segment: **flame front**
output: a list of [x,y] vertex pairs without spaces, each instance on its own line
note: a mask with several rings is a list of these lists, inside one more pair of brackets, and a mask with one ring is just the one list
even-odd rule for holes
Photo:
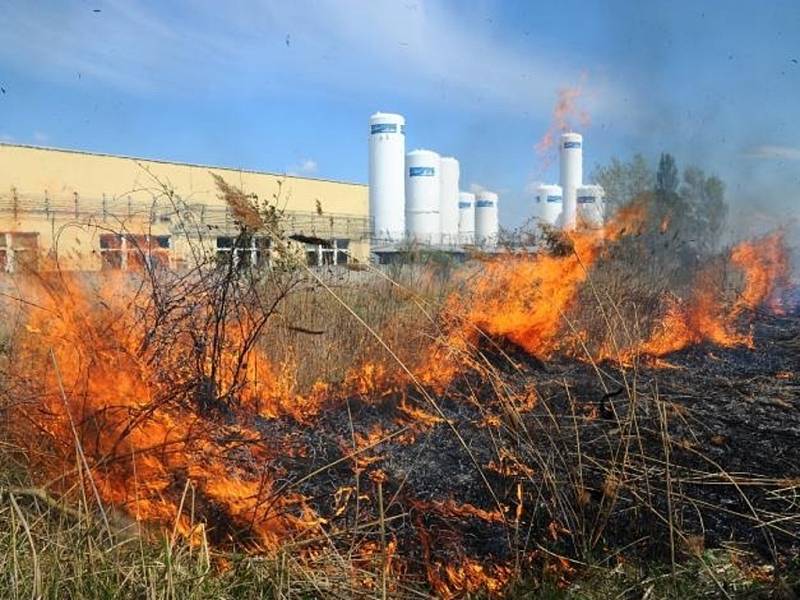
[[720,297],[719,290],[714,289],[712,274],[707,270],[701,270],[688,300],[680,301],[672,297],[668,300],[667,310],[662,322],[655,327],[652,336],[637,349],[641,353],[656,356],[661,356],[701,342],[708,341],[721,346],[753,346],[752,334],[749,329],[749,313],[765,305],[774,310],[779,309],[777,293],[788,284],[790,268],[783,232],[777,231],[755,240],[744,241],[734,246],[730,253],[731,264],[738,269],[743,280],[742,290],[738,298],[732,303],[726,303]]
[[[257,419],[289,420],[300,429],[312,429],[328,407],[356,396],[373,406],[395,395],[393,417],[340,439],[339,450],[356,477],[386,460],[385,439],[411,445],[422,432],[449,424],[437,407],[410,403],[404,391],[421,383],[424,397],[441,393],[470,365],[485,338],[505,339],[542,360],[568,350],[569,340],[589,335],[570,319],[580,291],[590,284],[593,270],[618,240],[641,229],[647,215],[642,203],[621,210],[603,230],[570,232],[561,241],[558,251],[488,259],[465,279],[463,290],[448,298],[437,321],[441,334],[417,352],[416,362],[400,366],[388,358],[374,357],[351,368],[339,383],[318,381],[301,394],[297,390],[297,361],[275,364],[257,345],[239,354],[253,324],[246,320],[237,324],[222,341],[214,380],[197,379],[214,365],[187,361],[208,339],[202,327],[203,299],[192,305],[190,325],[170,329],[168,345],[152,339],[153,300],[132,293],[130,280],[107,276],[96,290],[72,277],[43,278],[26,292],[31,306],[17,352],[18,380],[32,392],[13,417],[18,436],[44,479],[60,481],[59,489],[66,493],[76,480],[95,487],[103,501],[120,508],[138,520],[169,526],[193,540],[200,522],[212,543],[243,546],[256,551],[276,549],[287,540],[319,533],[329,519],[344,514],[351,503],[368,502],[362,488],[342,484],[332,496],[333,513],[317,514],[308,498],[281,482],[286,475],[271,459],[303,455],[304,447],[287,445],[280,436],[271,441],[256,426]],[[777,292],[788,282],[789,265],[782,233],[740,243],[729,254],[731,289],[742,290],[732,299],[722,292],[715,265],[700,270],[689,294],[664,297],[662,316],[651,326],[644,341],[622,350],[623,362],[639,354],[659,356],[705,341],[723,346],[752,345],[751,313],[762,307],[779,309]],[[504,561],[482,562],[452,549],[454,560],[435,559],[427,529],[420,520],[418,531],[429,582],[445,598],[483,590],[491,594],[502,588],[513,573]],[[412,501],[416,510],[452,520],[474,520],[486,526],[505,528],[515,513],[514,506],[488,509],[443,498]],[[393,538],[381,547],[367,539],[353,555],[368,563],[381,551],[384,570],[407,568]],[[499,476],[531,478],[535,473],[527,466],[501,454],[486,467]],[[518,397],[520,412],[537,406],[535,389]],[[484,427],[499,427],[497,416],[485,415]],[[191,512],[183,504],[189,489],[192,500]],[[522,491],[515,520],[522,516]]]

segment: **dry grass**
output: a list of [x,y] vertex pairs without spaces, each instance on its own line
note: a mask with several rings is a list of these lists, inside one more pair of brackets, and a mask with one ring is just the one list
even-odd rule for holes
[[[545,499],[529,522],[557,521],[571,536],[567,546],[530,538],[531,531],[514,531],[516,538],[529,538],[521,547],[538,548],[544,556],[563,557],[578,576],[562,572],[520,573],[526,583],[511,587],[508,597],[630,597],[634,592],[649,598],[734,595],[791,586],[774,580],[764,566],[745,567],[736,552],[693,550],[693,534],[683,531],[678,517],[684,504],[693,502],[673,481],[670,459],[669,421],[674,408],[659,398],[657,389],[641,389],[635,369],[618,375],[598,372],[604,386],[619,385],[625,389],[624,401],[630,408],[623,417],[613,416],[617,430],[607,456],[596,456],[586,437],[597,434],[574,409],[569,417],[542,397],[545,420],[532,422],[521,417],[515,389],[507,385],[504,370],[476,361],[473,366],[495,391],[494,401],[507,408],[506,448],[514,450],[514,460],[538,474],[525,481],[525,496]],[[266,558],[224,553],[210,547],[203,537],[192,545],[167,531],[142,533],[123,514],[109,513],[110,527],[104,526],[91,489],[79,488],[69,493],[67,505],[32,492],[36,477],[26,471],[24,458],[7,445],[0,454],[5,463],[0,467],[0,586],[12,598],[224,598],[373,597],[378,591],[353,588],[352,571],[363,570],[365,579],[382,582],[396,597],[427,593],[395,580],[389,585],[380,562],[353,567],[353,557],[342,553],[333,545],[313,561],[295,555],[290,548]],[[325,278],[350,310],[346,310],[310,277],[282,305],[279,318],[261,340],[277,360],[297,360],[300,390],[317,380],[336,381],[365,359],[388,360],[380,344],[355,321],[350,309],[367,322],[405,360],[411,360],[425,338],[435,334],[435,315],[452,284],[417,270],[393,280],[376,273],[355,273],[356,281]],[[647,514],[667,536],[670,553],[662,567],[618,562],[621,550],[605,551],[605,528],[618,515],[623,497],[628,510]],[[628,309],[616,300],[624,291],[626,303],[637,305],[647,287],[621,288],[620,278],[605,274],[583,293],[607,304],[606,336],[629,336],[629,328],[616,326]],[[661,449],[644,448],[644,429],[655,427]],[[588,492],[601,481],[599,502],[590,510]],[[720,468],[703,474],[715,474],[737,486],[735,478]],[[769,518],[756,512],[752,516],[763,527]],[[573,581],[569,588],[563,589],[564,576]],[[579,311],[569,317],[578,326]],[[384,531],[382,519],[372,529]]]
[[[755,485],[789,497],[799,489],[755,473],[730,472],[701,447],[682,447],[673,435],[678,422],[694,435],[686,410],[662,394],[657,381],[635,360],[625,367],[594,363],[598,348],[626,348],[640,341],[658,317],[664,292],[685,289],[690,280],[671,279],[619,258],[599,263],[580,291],[578,300],[564,319],[562,335],[582,331],[581,343],[565,344],[591,372],[593,387],[615,398],[590,415],[574,383],[560,374],[530,376],[512,355],[499,360],[496,347],[471,348],[468,365],[475,388],[449,392],[472,405],[484,420],[498,423],[491,432],[495,452],[518,471],[516,518],[504,517],[513,570],[507,597],[643,598],[730,597],[759,592],[789,593],[797,583],[793,570],[775,573],[779,553],[774,536],[800,517],[799,506],[773,513],[754,505],[745,489]],[[202,527],[189,543],[171,527],[139,529],[129,518],[98,502],[89,477],[79,477],[59,500],[38,488],[44,482],[8,432],[7,408],[16,401],[6,389],[0,410],[0,588],[8,598],[308,598],[431,597],[432,588],[388,569],[388,537],[393,522],[407,515],[387,516],[382,481],[361,490],[378,509],[375,520],[355,524],[344,539],[330,539],[322,528],[317,551],[310,555],[292,542],[268,556],[238,554],[211,546]],[[272,363],[292,368],[294,393],[304,394],[317,382],[340,383],[350,370],[371,362],[409,371],[433,340],[441,340],[440,329],[447,298],[470,281],[474,264],[451,274],[449,265],[438,264],[394,269],[293,274],[293,286],[261,290],[260,299],[285,294],[257,341]],[[707,550],[692,514],[708,509],[691,487],[707,480],[732,491],[740,502],[731,516],[749,523],[773,556],[774,564],[734,547]],[[496,503],[501,504],[462,433],[462,424],[446,418],[436,394],[409,383],[409,387],[444,424],[436,435],[454,435]],[[368,557],[357,555],[355,539],[377,539],[379,551]],[[188,483],[181,498],[182,512],[192,514],[192,489]],[[525,405],[521,380],[538,399],[535,412]],[[86,473],[86,458],[77,453],[73,470]],[[692,465],[675,459],[681,451],[697,454]],[[3,360],[13,356],[14,339],[8,340]],[[305,478],[334,469],[330,463]]]

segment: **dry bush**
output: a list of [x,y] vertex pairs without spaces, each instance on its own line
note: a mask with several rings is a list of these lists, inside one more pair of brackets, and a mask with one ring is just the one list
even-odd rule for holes
[[[224,457],[219,473],[256,474],[268,481],[273,464],[249,455],[248,445],[270,438],[242,436],[235,411],[253,379],[245,364],[250,353],[259,353],[292,381],[287,398],[308,394],[318,382],[341,384],[350,372],[376,361],[395,371],[431,358],[425,351],[435,344],[449,345],[464,365],[444,389],[425,388],[409,378],[381,410],[390,414],[402,401],[428,418],[413,425],[425,434],[420,453],[430,444],[439,462],[409,464],[407,476],[420,475],[433,491],[449,493],[459,485],[486,502],[484,507],[459,507],[451,497],[436,498],[454,523],[477,516],[502,531],[490,543],[507,552],[502,561],[493,555],[464,574],[457,564],[434,563],[441,546],[456,553],[478,533],[459,539],[454,532],[425,545],[428,584],[438,591],[489,593],[489,567],[501,566],[505,582],[520,576],[561,585],[596,565],[613,570],[630,547],[635,557],[655,557],[677,575],[680,562],[691,556],[710,582],[706,589],[721,590],[719,578],[703,555],[703,522],[694,518],[709,500],[692,489],[692,478],[713,480],[746,508],[737,507],[736,518],[750,523],[774,549],[773,531],[796,518],[796,509],[746,509],[750,498],[743,485],[780,486],[757,475],[735,473],[690,443],[697,433],[682,406],[660,393],[658,373],[639,364],[590,364],[597,351],[638,344],[659,320],[665,296],[689,295],[700,269],[672,274],[612,250],[592,267],[562,325],[563,338],[580,337],[590,352],[566,344],[547,364],[479,331],[466,349],[447,330],[452,294],[463,294],[483,270],[478,263],[451,272],[451,265],[438,263],[327,274],[288,262],[267,273],[237,268],[233,263],[209,264],[192,273],[147,272],[129,280],[139,328],[122,354],[154,367],[155,404],[131,412],[136,418],[167,407],[173,424],[189,418],[200,426],[191,432]],[[306,422],[287,419],[276,427],[295,426],[316,442],[321,462],[301,463],[310,471],[260,497],[251,516],[238,496],[232,505],[205,502],[204,512],[182,527],[192,535],[197,517],[231,521],[212,549],[203,528],[199,546],[179,539],[177,518],[160,546],[141,535],[125,541],[102,524],[103,504],[94,500],[90,479],[81,476],[65,496],[71,503],[68,511],[41,499],[29,489],[41,473],[26,473],[31,461],[20,448],[2,454],[15,476],[0,483],[9,502],[0,512],[0,523],[7,522],[0,549],[8,549],[4,583],[18,594],[74,595],[121,588],[129,597],[306,596],[375,597],[380,589],[359,588],[353,573],[398,597],[427,595],[412,574],[389,572],[387,538],[417,526],[377,472],[348,454],[324,454],[334,445]],[[302,553],[307,540],[290,538],[266,559],[239,556],[231,550],[253,527],[262,504],[292,511],[281,503],[292,489],[319,473],[339,487],[353,482],[356,517],[331,540],[323,526],[317,542],[325,551]],[[266,221],[234,188],[222,187],[249,236]],[[333,421],[333,427],[357,429],[349,404],[371,406],[380,402],[367,391],[325,406],[332,411],[346,402],[349,420]],[[711,265],[710,285],[734,296],[739,283],[723,263]],[[69,470],[85,468],[79,453],[92,447],[61,441]],[[19,399],[24,386],[8,386],[19,373],[7,366],[3,410]],[[118,319],[86,319],[86,333],[118,327]],[[60,548],[75,547],[87,557],[57,563]],[[97,348],[104,357],[119,357],[121,348],[112,343]],[[188,461],[208,459],[199,447],[189,446]],[[322,507],[332,499],[322,483],[316,500]],[[374,552],[365,559],[356,550],[366,540]],[[382,461],[395,459],[387,442],[381,445]],[[383,492],[393,520],[387,531]],[[95,566],[96,575],[84,575],[87,562]],[[67,523],[75,510],[83,521]],[[431,502],[418,518],[429,517]],[[191,462],[177,466],[190,472]]]

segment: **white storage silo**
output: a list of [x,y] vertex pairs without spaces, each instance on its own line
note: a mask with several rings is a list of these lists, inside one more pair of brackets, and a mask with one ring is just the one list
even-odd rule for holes
[[373,238],[384,241],[401,241],[405,234],[405,186],[404,175],[405,153],[405,118],[399,114],[383,113],[378,112],[370,117],[369,170],[369,208],[373,223]]
[[459,237],[459,243],[470,245],[475,243],[475,194],[468,192],[459,192],[459,219],[458,223]]
[[579,133],[570,132],[561,134],[560,143],[560,183],[563,194],[563,206],[562,227],[566,230],[572,230],[576,227],[577,207],[577,188],[582,185],[582,137]]
[[405,209],[406,219],[406,227],[409,240],[427,244],[440,244],[440,157],[436,152],[419,149],[406,154],[405,185],[406,205]]
[[578,226],[592,229],[602,228],[604,221],[604,210],[605,206],[604,191],[602,187],[598,185],[585,185],[577,188],[577,222]]
[[440,157],[440,229],[442,245],[454,245],[458,243],[459,227],[459,190],[460,168],[459,161],[452,157]]
[[482,191],[477,194],[475,204],[475,240],[477,244],[491,247],[497,244],[499,227],[498,210],[498,194],[488,191]]
[[550,185],[544,184],[536,187],[534,201],[536,205],[535,216],[540,222],[553,226],[560,226],[563,208],[563,199],[562,188],[557,185]]

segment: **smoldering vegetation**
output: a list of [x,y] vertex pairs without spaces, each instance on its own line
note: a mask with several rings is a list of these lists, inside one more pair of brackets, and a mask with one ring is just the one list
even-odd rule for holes
[[[325,272],[305,267],[288,250],[271,270],[258,270],[211,257],[180,273],[151,267],[119,277],[46,272],[20,277],[6,299],[2,362],[2,586],[16,596],[227,597],[528,597],[585,590],[622,597],[796,593],[800,541],[800,400],[798,396],[800,324],[785,243],[779,231],[726,248],[718,240],[679,254],[670,245],[688,243],[671,229],[670,212],[655,194],[633,197],[602,230],[547,235],[537,249],[514,249],[497,256],[475,254],[465,266],[439,256],[422,264]],[[220,191],[239,214],[242,237],[266,233],[283,248],[279,214],[220,181]]]

